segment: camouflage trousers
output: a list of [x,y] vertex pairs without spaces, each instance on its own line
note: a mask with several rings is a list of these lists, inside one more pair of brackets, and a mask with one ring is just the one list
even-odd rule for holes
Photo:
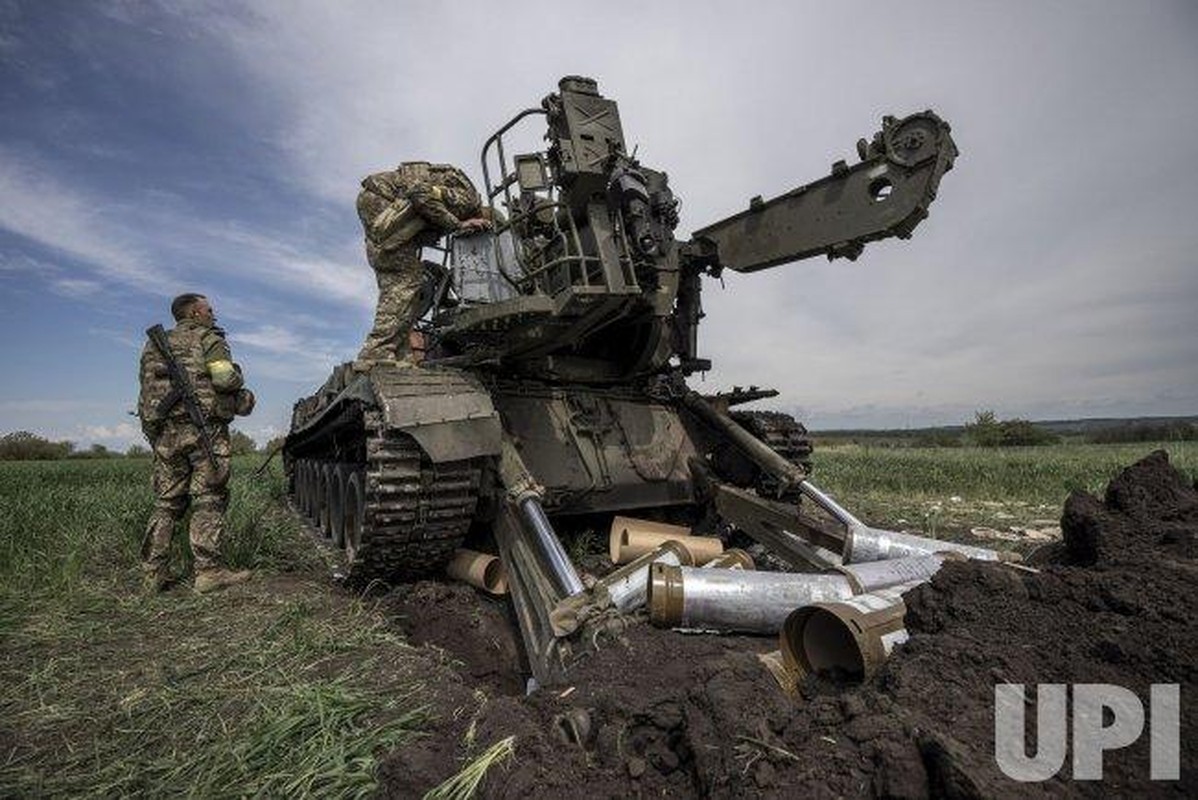
[[182,519],[190,502],[192,513],[189,528],[189,536],[197,571],[218,567],[220,542],[225,530],[224,514],[228,503],[228,483],[230,475],[230,441],[226,424],[209,423],[216,466],[208,459],[195,426],[183,419],[169,419],[153,442],[153,466],[152,483],[155,496],[155,504],[148,523],[142,550],[143,565],[147,571],[165,573],[170,544],[177,523]]
[[416,300],[423,281],[423,269],[420,256],[420,247],[414,243],[383,253],[368,242],[367,247],[368,260],[375,271],[379,292],[373,327],[358,355],[358,361],[412,360],[409,332],[414,322]]

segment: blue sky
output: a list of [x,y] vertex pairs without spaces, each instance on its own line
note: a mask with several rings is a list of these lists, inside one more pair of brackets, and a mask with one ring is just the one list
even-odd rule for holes
[[352,204],[361,176],[413,157],[460,162],[477,180],[480,143],[516,111],[537,104],[563,74],[590,74],[620,105],[626,133],[647,165],[666,169],[683,203],[682,235],[741,208],[755,194],[771,196],[819,177],[882,117],[932,107],[951,121],[962,156],[913,240],[872,245],[858,262],[807,262],[708,285],[702,348],[717,363],[700,388],[758,383],[783,390],[772,406],[796,411],[816,427],[954,423],[983,407],[1031,418],[1198,413],[1197,230],[1191,205],[1198,136],[1192,77],[1198,73],[1198,16],[1191,4],[1056,3],[1031,5],[909,2],[895,19],[827,4],[611,3],[602,17],[573,3],[0,2],[0,342],[5,378],[0,385],[0,432],[18,429],[122,448],[135,441],[136,357],[146,326],[167,321],[169,297],[189,289],[209,294],[261,405],[240,427],[260,440],[285,430],[292,402],[321,382],[331,366],[352,357],[369,325],[375,293]]

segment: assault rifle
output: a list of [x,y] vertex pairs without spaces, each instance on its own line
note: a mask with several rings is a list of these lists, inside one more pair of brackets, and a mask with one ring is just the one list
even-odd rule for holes
[[172,351],[164,329],[160,323],[145,330],[148,338],[164,359],[172,388],[158,404],[155,411],[157,418],[164,418],[177,403],[182,402],[190,420],[195,426],[198,432],[200,442],[210,463],[214,470],[219,469],[206,419],[196,396],[194,388],[188,375],[178,362]]

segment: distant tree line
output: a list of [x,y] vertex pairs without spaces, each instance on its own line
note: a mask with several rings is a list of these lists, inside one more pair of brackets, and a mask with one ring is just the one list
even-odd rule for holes
[[1090,434],[1087,438],[1088,442],[1105,444],[1114,443],[1172,441],[1198,441],[1198,426],[1191,422],[1174,421],[1160,424],[1140,423],[1103,429]]
[[976,411],[974,423],[967,423],[964,427],[964,432],[967,439],[977,446],[982,447],[1037,446],[1059,443],[1060,439],[1057,435],[1027,420],[1016,418],[1000,421],[992,410]]
[[970,446],[983,447],[1011,447],[1045,445],[1063,442],[1103,444],[1120,443],[1198,441],[1198,422],[1193,418],[1183,418],[1061,421],[1037,423],[1018,418],[1000,419],[993,410],[976,411],[974,421],[961,425],[920,429],[856,430],[831,431],[814,434],[816,446],[833,446],[849,443],[878,448],[937,448]]
[[[129,457],[130,458],[149,457],[151,453],[148,447],[142,444],[133,444],[122,454],[97,443],[84,450],[77,449],[75,443],[70,441],[53,441],[28,431],[17,431],[0,436],[0,460],[43,460]],[[232,455],[246,455],[260,452],[252,437],[236,429],[229,431]],[[278,437],[269,442],[262,452],[267,452],[284,437]]]

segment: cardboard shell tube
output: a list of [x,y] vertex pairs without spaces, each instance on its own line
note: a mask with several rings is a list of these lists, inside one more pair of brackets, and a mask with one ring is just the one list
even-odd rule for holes
[[694,536],[689,534],[689,529],[671,525],[677,532],[650,530],[627,527],[617,530],[613,529],[611,541],[611,554],[613,563],[624,564],[658,548],[667,541],[676,541],[687,547],[692,556],[692,563],[704,563],[723,553],[723,543],[718,538],[705,536]]
[[497,556],[466,549],[457,549],[446,569],[448,576],[495,595],[505,595],[508,591],[506,569]]
[[665,541],[691,537],[691,531],[688,527],[622,516],[614,516],[611,527],[609,541],[609,554],[614,564],[627,563],[640,556],[655,549]]
[[909,638],[904,623],[906,607],[901,595],[918,584],[912,583],[895,586],[837,601],[816,603],[798,609],[788,616],[780,634],[780,647],[785,664],[806,673],[832,672],[860,681],[872,675],[888,657],[894,647]]

